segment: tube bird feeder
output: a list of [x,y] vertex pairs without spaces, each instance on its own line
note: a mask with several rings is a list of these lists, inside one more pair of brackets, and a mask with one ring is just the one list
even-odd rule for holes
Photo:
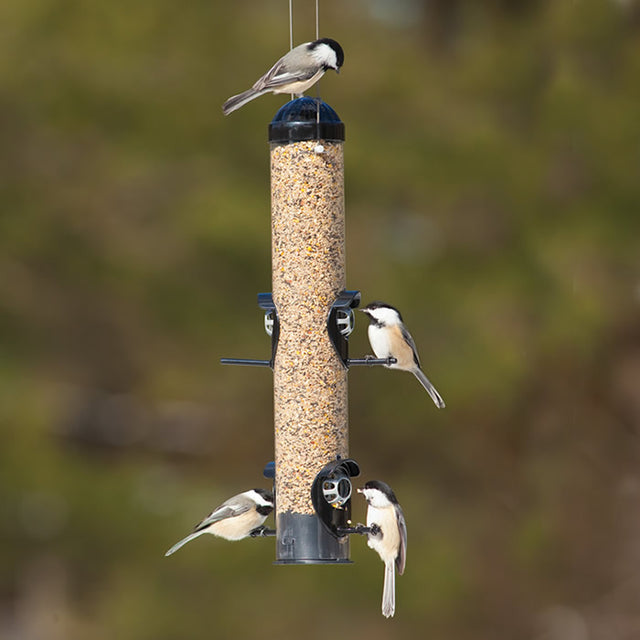
[[344,125],[331,107],[322,101],[306,97],[286,103],[277,113],[269,127],[271,187],[272,273],[272,294],[279,321],[279,340],[273,363],[276,496],[276,564],[330,564],[350,562],[348,536],[337,536],[323,524],[312,503],[311,488],[319,472],[333,460],[347,459],[348,453],[347,369],[330,338],[327,325],[333,303],[345,289],[345,234],[343,157]]

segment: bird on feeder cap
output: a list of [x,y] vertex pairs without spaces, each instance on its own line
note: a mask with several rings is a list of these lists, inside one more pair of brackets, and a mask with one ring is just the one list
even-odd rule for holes
[[338,72],[344,61],[344,52],[339,43],[329,38],[322,38],[311,42],[304,43],[292,49],[275,63],[262,77],[257,80],[251,88],[244,92],[229,98],[223,105],[223,114],[227,115],[240,108],[253,99],[270,92],[275,93],[293,94],[300,96],[308,89],[316,83],[328,69],[333,69]]

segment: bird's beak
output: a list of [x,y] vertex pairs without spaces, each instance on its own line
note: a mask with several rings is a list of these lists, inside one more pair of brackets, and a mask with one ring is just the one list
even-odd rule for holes
[[364,493],[364,490],[361,488],[357,488],[357,493]]

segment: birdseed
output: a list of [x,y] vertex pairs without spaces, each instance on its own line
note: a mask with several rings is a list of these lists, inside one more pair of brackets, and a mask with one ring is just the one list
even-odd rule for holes
[[[344,178],[343,144],[323,141],[304,141],[271,145],[272,291],[280,322],[280,335],[274,366],[274,406],[277,513],[315,514],[309,493],[312,483],[319,470],[337,456],[348,457],[347,374],[329,338],[326,324],[331,306],[346,284],[345,266]],[[320,143],[323,147],[322,153],[315,152]]]

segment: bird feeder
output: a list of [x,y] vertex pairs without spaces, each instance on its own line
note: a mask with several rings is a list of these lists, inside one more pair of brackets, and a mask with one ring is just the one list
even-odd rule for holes
[[359,475],[359,465],[348,457],[347,369],[355,365],[389,365],[396,360],[371,358],[348,359],[348,337],[353,329],[353,310],[360,302],[360,292],[345,290],[345,232],[343,155],[344,125],[334,110],[321,100],[304,97],[289,102],[279,110],[269,126],[271,181],[272,293],[258,294],[258,304],[265,312],[265,329],[271,338],[271,359],[222,358],[221,363],[270,367],[274,375],[275,464],[269,465],[264,477],[275,478],[276,504],[276,564],[324,564],[349,563],[349,533],[366,533],[366,527],[350,527],[351,477]]
[[[335,111],[324,102],[306,97],[289,102],[280,109],[269,126],[271,181],[272,294],[279,320],[279,342],[273,365],[274,379],[274,425],[275,437],[277,564],[349,563],[349,537],[336,535],[319,520],[312,501],[311,488],[318,473],[331,461],[348,456],[347,370],[330,337],[327,324],[334,303],[345,289],[345,234],[343,154],[344,126]],[[349,499],[337,507],[347,513],[350,507]]]

